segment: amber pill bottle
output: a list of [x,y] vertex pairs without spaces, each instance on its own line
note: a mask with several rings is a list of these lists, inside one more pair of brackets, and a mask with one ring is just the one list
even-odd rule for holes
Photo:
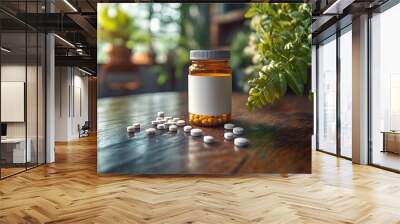
[[229,63],[230,51],[218,50],[192,50],[190,53],[190,60],[193,62],[189,68],[188,87],[189,120],[190,124],[200,126],[217,126],[225,123],[231,121],[232,89],[232,71]]

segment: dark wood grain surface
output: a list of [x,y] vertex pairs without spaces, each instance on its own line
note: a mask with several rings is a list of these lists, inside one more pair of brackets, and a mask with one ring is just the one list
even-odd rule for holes
[[[151,127],[150,121],[154,120],[158,111],[164,111],[166,116],[181,117],[187,121],[187,93],[180,93],[169,92],[165,93],[144,94],[122,97],[104,98],[98,100],[98,164],[97,168],[99,174],[198,174],[216,174],[223,175],[257,173],[311,173],[311,167],[312,102],[305,97],[287,96],[277,103],[262,110],[250,112],[246,110],[246,95],[240,94],[233,94],[232,123],[246,128],[244,136],[250,140],[250,146],[246,148],[236,148],[231,141],[224,141],[223,136],[223,127],[207,128],[202,128],[204,133],[216,137],[216,142],[211,145],[204,144],[202,138],[188,136],[180,127],[177,133],[171,133],[167,131],[157,131],[156,136],[146,136],[144,129]],[[125,128],[134,122],[141,122],[141,130],[133,135],[127,133]]]

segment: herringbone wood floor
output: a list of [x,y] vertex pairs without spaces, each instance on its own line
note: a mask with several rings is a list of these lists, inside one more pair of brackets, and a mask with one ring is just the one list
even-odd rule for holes
[[98,177],[96,171],[96,147],[95,136],[80,141],[57,145],[57,163],[40,167],[10,178],[0,181],[0,223],[173,223],[375,223],[400,223],[400,175],[368,166],[351,165],[351,162],[318,152],[313,152],[313,175],[277,175],[226,177],[142,177],[114,176]]

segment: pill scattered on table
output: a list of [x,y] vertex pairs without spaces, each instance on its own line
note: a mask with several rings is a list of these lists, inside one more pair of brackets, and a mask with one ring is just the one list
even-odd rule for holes
[[190,132],[191,136],[197,137],[202,135],[202,130],[200,129],[195,128],[197,129],[192,129]]
[[175,123],[176,122],[182,119],[179,119],[181,118],[176,117],[172,119]]
[[158,124],[157,127],[157,129],[162,130],[166,129],[166,128],[165,124]]
[[165,112],[158,112],[157,115],[158,117],[162,117],[163,118],[165,114],[163,113]]
[[170,120],[164,124],[168,125],[166,126],[175,125],[176,125],[176,122]]
[[241,127],[237,127],[233,128],[233,134],[238,135],[242,135],[244,131],[245,130]]
[[150,123],[153,125],[158,125],[160,123],[156,120],[155,120]]
[[176,125],[180,127],[184,126],[186,122],[184,121],[186,120],[178,120],[176,123]]
[[156,129],[154,128],[149,128],[145,130],[146,134],[151,135],[155,134],[156,133]]
[[231,132],[228,132],[224,133],[224,138],[227,140],[232,140],[234,138],[234,134]]
[[214,137],[212,136],[204,136],[203,138],[203,142],[207,144],[211,144],[214,143]]
[[157,122],[158,121],[163,120],[165,119],[162,117],[156,117]]
[[228,124],[224,124],[224,129],[228,130],[232,130],[234,128],[234,124],[230,123],[226,123]]
[[178,128],[176,125],[170,125],[169,127],[169,131],[172,132],[176,132]]
[[234,141],[234,145],[238,147],[244,147],[248,146],[249,142],[248,139],[240,137],[241,138],[235,138]]
[[192,126],[191,126],[187,125],[189,126],[184,126],[183,130],[185,130],[183,131],[187,133],[190,132],[192,130]]
[[167,120],[171,119],[173,118],[169,116],[165,116],[164,119]]
[[136,129],[140,129],[140,123],[133,123],[132,126]]
[[134,132],[136,131],[134,130],[136,130],[134,126],[128,126],[127,128],[127,132],[131,133]]

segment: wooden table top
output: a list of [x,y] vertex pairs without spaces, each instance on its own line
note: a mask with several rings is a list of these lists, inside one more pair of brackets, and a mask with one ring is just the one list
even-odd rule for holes
[[[203,134],[215,136],[216,143],[209,145],[204,144],[201,137],[191,137],[180,128],[177,133],[171,133],[167,131],[157,131],[156,136],[147,136],[144,130],[152,126],[150,122],[155,119],[157,112],[162,111],[168,116],[184,118],[187,122],[187,93],[165,92],[161,93],[143,94],[121,97],[102,98],[98,100],[98,145],[97,168],[99,174],[176,174],[180,175],[197,174],[212,174],[225,175],[255,173],[311,173],[311,167],[312,102],[305,97],[291,96],[286,96],[279,102],[265,109],[251,112],[247,111],[245,104],[247,95],[234,93],[232,103],[232,123],[245,128],[244,136],[250,140],[250,146],[246,148],[236,148],[232,141],[224,141],[223,136],[223,127],[203,128]],[[139,122],[141,126],[141,131],[131,135],[126,132],[126,127],[134,122]]]

